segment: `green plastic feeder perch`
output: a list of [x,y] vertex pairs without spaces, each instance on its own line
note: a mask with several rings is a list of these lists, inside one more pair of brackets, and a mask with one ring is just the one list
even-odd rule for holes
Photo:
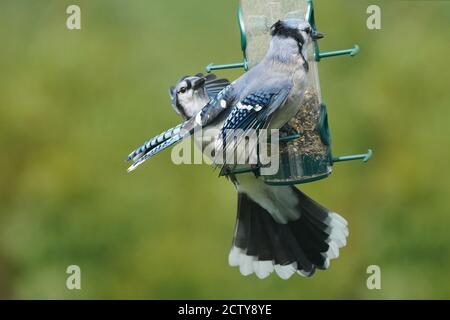
[[355,46],[351,49],[342,50],[326,52],[320,52],[318,56],[319,58],[319,60],[323,58],[333,57],[345,55],[349,55],[353,57],[354,56],[358,54],[360,50],[360,47],[357,45],[353,45]]
[[334,163],[339,162],[343,162],[350,161],[361,160],[365,163],[367,163],[371,159],[373,155],[373,152],[370,148],[366,154],[357,155],[345,156],[337,157],[333,158],[333,161]]

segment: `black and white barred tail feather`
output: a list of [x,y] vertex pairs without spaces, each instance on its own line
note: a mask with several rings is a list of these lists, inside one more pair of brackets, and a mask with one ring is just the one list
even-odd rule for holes
[[127,171],[129,172],[134,171],[134,170],[148,159],[165,149],[184,139],[185,136],[181,135],[182,134],[178,134],[158,145],[139,158],[129,167]]
[[244,193],[239,193],[238,204],[238,214],[233,245],[229,257],[229,264],[240,268],[241,274],[245,276],[255,273],[258,278],[267,278],[274,270],[281,279],[288,279],[295,273],[308,277],[312,276],[317,269],[325,270],[329,268],[331,259],[339,257],[339,249],[345,246],[348,235],[347,221],[337,214],[330,212],[297,189],[293,187],[293,191],[297,196],[297,208],[299,218],[283,224],[276,221],[270,213]]
[[160,144],[171,138],[175,135],[179,133],[184,126],[186,126],[186,122],[176,126],[147,141],[142,145],[129,154],[126,161],[135,161]]
[[128,156],[128,161],[133,160],[133,164],[128,168],[128,173],[134,170],[140,165],[153,156],[178,142],[189,136],[194,132],[196,125],[195,119],[189,119],[183,123],[173,128],[168,130],[154,138],[150,140],[134,151]]

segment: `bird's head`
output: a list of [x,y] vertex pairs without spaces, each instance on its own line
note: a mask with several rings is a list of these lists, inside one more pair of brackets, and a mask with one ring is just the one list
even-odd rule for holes
[[271,34],[274,38],[278,37],[279,38],[292,39],[296,41],[300,49],[306,47],[311,41],[320,39],[324,37],[323,34],[313,29],[311,25],[307,21],[299,19],[288,19],[277,21],[271,28]]
[[169,93],[171,97],[172,101],[172,105],[176,112],[181,115],[185,120],[189,119],[193,116],[205,106],[209,99],[205,89],[206,77],[202,75],[196,75],[194,76],[187,76],[180,79],[178,83],[173,87],[171,87]]

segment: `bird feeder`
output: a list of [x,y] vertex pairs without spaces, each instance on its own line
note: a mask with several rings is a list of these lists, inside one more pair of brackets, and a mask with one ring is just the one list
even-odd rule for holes
[[[296,116],[287,123],[295,134],[280,136],[279,151],[280,166],[278,172],[274,175],[263,177],[266,183],[272,185],[291,185],[311,182],[328,177],[332,172],[333,164],[337,162],[357,160],[369,161],[372,155],[370,148],[366,154],[337,157],[333,157],[331,146],[331,137],[328,124],[327,108],[322,99],[318,68],[318,63],[321,59],[345,55],[355,56],[359,52],[359,48],[356,44],[352,49],[327,52],[321,52],[317,41],[312,41],[307,49],[307,57],[309,68],[306,90]],[[207,71],[226,69],[241,68],[248,70],[260,62],[268,50],[270,42],[270,28],[276,21],[292,18],[303,19],[309,22],[312,28],[316,31],[313,0],[240,0],[240,6],[238,12],[238,17],[241,34],[241,45],[244,57],[243,62],[219,65],[211,64],[207,66]],[[240,167],[234,174],[244,173],[255,169]]]

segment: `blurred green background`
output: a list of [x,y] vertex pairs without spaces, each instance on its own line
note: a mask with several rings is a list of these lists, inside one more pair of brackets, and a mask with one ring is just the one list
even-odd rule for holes
[[[447,169],[450,159],[450,63],[450,1],[399,1],[315,0],[318,28],[328,36],[320,43],[323,50],[343,49],[359,43],[363,51],[355,58],[344,57],[324,60],[320,66],[323,96],[328,105],[336,155],[360,153],[371,147],[376,154],[369,164],[355,163],[337,164],[330,179],[303,186],[303,190],[320,202],[345,216],[350,224],[349,244],[327,272],[318,272],[311,280],[296,276],[285,282],[274,276],[262,281],[253,276],[245,278],[226,263],[235,221],[236,197],[233,186],[207,166],[174,166],[170,160],[170,151],[164,152],[132,174],[127,174],[124,159],[128,152],[146,139],[180,122],[168,103],[167,88],[184,75],[199,72],[209,63],[238,62],[241,56],[236,18],[237,1],[172,0],[0,1],[0,168],[0,298],[97,298],[284,299],[347,298],[351,299],[450,298],[450,174]],[[82,12],[82,31],[66,30],[66,6],[80,4]],[[72,264],[80,265],[82,272],[82,290],[67,291],[65,269]],[[369,31],[366,26],[368,4],[379,4],[382,10],[382,31]],[[373,264],[381,266],[382,290],[368,291],[366,268]],[[231,79],[238,77],[241,70],[217,73]]]

